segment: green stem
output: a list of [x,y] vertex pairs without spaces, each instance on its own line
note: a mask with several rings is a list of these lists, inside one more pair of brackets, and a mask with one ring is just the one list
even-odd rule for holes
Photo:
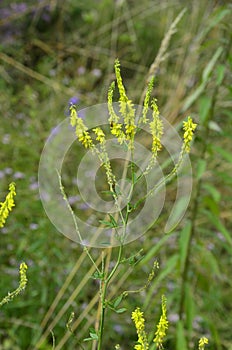
[[103,336],[104,330],[105,311],[105,301],[107,289],[107,286],[106,281],[102,280],[101,281],[101,285],[100,290],[101,298],[100,302],[101,304],[101,308],[100,321],[98,335],[98,343],[97,350],[101,350]]
[[103,337],[104,331],[105,312],[106,308],[106,296],[109,283],[119,266],[121,261],[122,253],[123,249],[123,245],[121,244],[119,248],[118,256],[117,261],[114,267],[109,275],[106,279],[102,279],[101,281],[100,290],[100,300],[101,306],[100,321],[98,333],[98,343],[97,350],[101,350]]

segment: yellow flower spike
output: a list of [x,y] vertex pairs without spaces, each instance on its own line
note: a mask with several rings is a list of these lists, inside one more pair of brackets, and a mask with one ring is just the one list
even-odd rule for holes
[[126,93],[125,88],[123,84],[123,83],[120,70],[120,63],[118,59],[116,59],[115,62],[114,69],[115,67],[115,72],[117,83],[118,88],[120,97],[119,101],[123,102],[127,102],[128,100]]
[[163,342],[164,338],[166,335],[166,331],[168,328],[167,312],[166,307],[166,300],[165,296],[162,296],[162,312],[158,325],[157,324],[157,329],[155,333],[155,337],[153,341],[155,342],[157,347],[162,348],[163,346]]
[[20,276],[19,287],[12,292],[8,292],[7,296],[3,298],[0,302],[0,307],[7,303],[11,301],[23,291],[26,287],[28,281],[27,278],[26,272],[28,268],[26,264],[24,262],[20,264],[19,272]]
[[111,131],[112,135],[116,136],[118,140],[119,143],[121,144],[126,138],[125,134],[124,133],[121,129],[122,129],[122,124],[118,123],[120,124],[113,123],[111,127]]
[[115,62],[115,73],[120,97],[119,98],[120,108],[120,112],[124,120],[125,126],[126,139],[132,141],[129,148],[133,148],[133,138],[135,134],[136,129],[134,119],[135,121],[135,110],[134,110],[132,101],[128,99],[122,79],[120,69],[120,63],[118,59],[116,59]]
[[135,133],[136,128],[135,123],[135,111],[133,107],[133,104],[131,100],[129,100],[125,103],[121,103],[121,112],[123,116],[124,119],[126,136],[127,140],[133,140]]
[[119,123],[119,116],[117,116],[113,108],[113,94],[115,87],[115,83],[113,82],[110,87],[108,91],[108,104],[109,118],[109,122],[111,129],[111,133],[117,138],[119,143],[122,144],[126,137],[122,129],[122,124]]
[[191,142],[193,138],[194,130],[196,129],[197,125],[196,123],[193,123],[192,119],[189,115],[188,120],[183,122],[184,137],[184,145],[183,145],[185,152],[189,153],[190,151],[190,142]]
[[149,83],[147,89],[146,94],[144,99],[143,108],[142,116],[141,121],[144,124],[148,123],[147,114],[149,108],[149,104],[152,90],[154,85],[154,78],[152,78]]
[[143,316],[143,312],[141,312],[139,307],[138,307],[132,312],[132,316],[131,317],[134,322],[138,337],[138,345],[137,343],[134,347],[134,350],[148,350],[149,346],[147,338],[147,335],[145,331],[145,320]]
[[4,227],[6,220],[8,217],[10,212],[15,205],[14,198],[15,194],[16,196],[15,183],[11,182],[9,186],[9,192],[6,197],[4,202],[0,202],[0,228]]
[[108,108],[110,117],[109,118],[109,123],[115,123],[117,124],[120,118],[116,114],[113,108],[113,93],[115,88],[115,84],[116,83],[112,82],[108,91]]
[[98,128],[94,128],[93,130],[96,135],[96,140],[99,141],[100,144],[105,143],[105,135],[103,131],[100,127],[96,127]]
[[150,123],[150,128],[152,135],[153,139],[152,146],[152,153],[154,158],[156,158],[159,150],[160,151],[162,149],[161,138],[163,134],[163,123],[159,116],[159,110],[156,101],[156,99],[153,99],[152,102],[153,115],[153,119]]
[[20,283],[19,287],[21,290],[25,289],[26,286],[28,281],[27,279],[26,272],[28,268],[28,266],[24,262],[20,264],[20,270],[19,268],[20,278]]
[[76,132],[77,135],[79,140],[85,148],[93,148],[94,144],[93,146],[93,142],[91,138],[91,137],[87,131],[85,131],[81,134]]
[[78,119],[77,115],[76,106],[72,104],[71,105],[69,109],[70,111],[70,122],[71,126],[74,126],[72,127],[76,126],[77,122],[77,117]]
[[209,344],[208,343],[208,339],[206,337],[202,337],[201,339],[200,337],[199,344],[199,350],[204,350],[205,349],[205,345]]
[[75,126],[76,127],[75,131],[79,141],[82,143],[85,148],[92,148],[93,146],[93,142],[87,130],[89,129],[85,126],[83,121],[82,118],[78,117],[78,116],[75,105],[71,105],[70,108],[70,122],[71,126]]

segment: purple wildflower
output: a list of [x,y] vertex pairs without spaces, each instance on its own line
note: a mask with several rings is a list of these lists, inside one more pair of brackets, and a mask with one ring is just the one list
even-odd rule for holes
[[70,109],[71,105],[76,105],[78,104],[80,100],[77,96],[74,96],[69,99],[67,108],[65,109],[65,113],[63,113],[67,116],[70,116]]
[[71,104],[75,105],[79,102],[79,98],[76,96],[74,96],[70,98],[69,101],[69,107]]
[[101,77],[102,75],[102,71],[100,69],[96,68],[94,69],[93,69],[91,73],[93,73],[91,74],[97,78]]

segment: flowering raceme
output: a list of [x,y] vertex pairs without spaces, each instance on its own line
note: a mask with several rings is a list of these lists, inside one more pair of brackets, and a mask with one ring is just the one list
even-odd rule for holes
[[163,295],[162,298],[162,314],[159,321],[155,335],[154,341],[159,348],[161,348],[164,346],[162,345],[165,335],[166,337],[166,331],[168,328],[167,312],[166,307],[166,299]]
[[199,350],[204,350],[205,348],[204,344],[205,345],[208,344],[208,339],[206,337],[202,337],[201,339],[200,337],[199,344]]
[[76,108],[72,103],[70,106],[70,122],[71,126],[75,126],[76,134],[79,140],[85,148],[92,148],[93,146],[93,142],[90,135],[88,131],[87,132],[88,128],[85,125],[83,121],[77,114]]
[[149,346],[148,344],[147,337],[145,330],[145,320],[143,316],[143,312],[141,312],[139,307],[137,307],[135,311],[132,312],[132,316],[131,317],[134,322],[136,329],[138,337],[138,345],[137,343],[134,347],[135,350],[148,350]]
[[15,183],[11,183],[9,186],[9,193],[8,193],[4,202],[0,202],[0,228],[2,228],[5,224],[6,220],[9,215],[10,212],[15,205],[14,201],[14,197],[16,194],[15,187]]
[[196,129],[197,125],[198,124],[193,123],[192,119],[189,115],[188,120],[183,122],[184,138],[184,148],[187,153],[191,152],[190,151],[190,142],[191,142],[193,138],[194,130]]

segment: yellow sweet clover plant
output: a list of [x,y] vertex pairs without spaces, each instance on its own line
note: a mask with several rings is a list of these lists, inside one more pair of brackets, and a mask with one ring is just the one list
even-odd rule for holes
[[145,320],[143,316],[143,312],[141,312],[139,307],[138,307],[132,312],[132,316],[131,317],[134,322],[138,337],[138,339],[137,343],[134,347],[135,350],[148,350],[149,346],[147,338],[147,335],[145,331]]
[[11,292],[8,292],[7,296],[4,297],[0,302],[0,307],[7,303],[11,301],[23,291],[25,290],[27,283],[28,282],[26,272],[28,268],[27,264],[24,262],[23,261],[20,265],[19,271],[20,279],[18,288]]
[[183,122],[184,136],[184,148],[187,153],[191,152],[190,151],[190,142],[192,141],[194,132],[197,126],[197,124],[193,122],[190,116],[189,116],[187,120]]
[[[117,233],[118,226],[123,226],[123,232],[121,236],[117,235],[119,242],[118,258],[114,266],[110,272],[105,269],[104,258],[102,264],[102,272],[96,267],[96,274],[100,281],[100,317],[98,321],[99,327],[94,332],[90,331],[90,337],[85,339],[84,341],[92,340],[97,341],[97,350],[102,350],[102,344],[104,331],[105,313],[106,308],[108,307],[119,313],[122,310],[117,310],[118,304],[130,292],[124,293],[113,301],[107,301],[107,295],[108,285],[119,266],[123,261],[122,256],[124,240],[126,233],[127,223],[131,212],[137,208],[139,204],[145,200],[160,184],[154,185],[143,198],[141,198],[132,206],[128,205],[126,213],[120,209],[120,202],[118,194],[116,190],[118,184],[111,167],[111,163],[106,148],[106,137],[104,132],[101,127],[96,127],[90,132],[84,120],[79,116],[75,105],[71,104],[70,109],[70,123],[75,129],[76,135],[79,141],[86,149],[90,149],[99,159],[105,170],[108,185],[118,210],[118,214],[115,218],[109,215],[111,221],[99,220],[103,224],[107,224]],[[119,59],[117,59],[114,66],[115,70],[116,84],[113,81],[108,90],[108,110],[109,116],[108,120],[111,134],[114,136],[119,144],[123,144],[130,153],[131,151],[132,161],[135,150],[134,146],[136,133],[140,131],[141,127],[146,125],[148,126],[152,137],[151,158],[143,174],[145,175],[152,170],[155,164],[159,153],[162,149],[162,138],[164,131],[163,121],[160,114],[156,99],[152,99],[151,96],[154,84],[154,77],[149,80],[143,103],[139,111],[136,109],[133,103],[127,96],[121,75]],[[177,172],[181,165],[185,154],[190,152],[190,145],[197,125],[196,125],[189,116],[187,120],[183,122],[183,127],[184,133],[181,151],[177,162],[170,173],[162,180],[165,182],[169,181]],[[142,311],[137,307],[132,314],[132,319],[135,324],[138,340],[134,347],[135,350],[149,350],[149,345],[148,338],[145,329],[145,321]],[[162,296],[162,313],[152,342],[161,350],[168,326],[168,322],[166,314],[166,299]],[[113,97],[116,85],[119,93],[119,107],[117,111],[113,102]],[[131,183],[130,194],[127,201],[130,201],[132,196],[135,184],[142,178],[134,176]],[[75,222],[75,217],[68,203],[61,180],[61,176],[58,173],[61,191],[73,216]],[[86,246],[84,249],[93,263],[93,259]],[[152,114],[151,120],[149,120],[148,115],[149,108],[151,108]],[[118,343],[115,348],[120,350],[120,346]],[[81,238],[80,234],[77,226],[77,232]],[[151,276],[153,279],[154,270]]]
[[4,202],[0,202],[0,228],[4,227],[6,220],[8,217],[10,212],[15,205],[14,198],[16,194],[16,189],[15,184],[13,181],[9,186],[9,192],[6,197]]
[[199,344],[199,350],[204,350],[205,349],[205,345],[209,344],[208,343],[208,339],[206,337],[202,337],[201,339],[200,337]]
[[[145,330],[145,320],[142,312],[138,306],[132,313],[131,317],[134,323],[137,333],[138,337],[138,341],[134,347],[134,350],[149,350],[149,346],[153,347],[148,342],[148,338],[147,334]],[[167,300],[163,294],[161,305],[162,311],[159,322],[158,321],[157,327],[153,341],[156,345],[156,349],[164,349],[163,341],[166,336],[166,332],[168,328],[169,323],[167,319],[167,310],[166,306]],[[206,345],[208,344],[208,340],[205,336],[199,339],[199,350],[204,350]],[[119,343],[115,347],[115,349],[120,349]]]
[[[0,202],[0,228],[4,227],[4,226],[9,215],[15,205],[14,198],[16,195],[16,188],[15,183],[11,182],[9,186],[9,192],[6,197],[4,202]],[[8,292],[7,296],[4,297],[0,302],[0,307],[9,302],[18,295],[26,288],[27,282],[27,277],[26,272],[28,267],[27,267],[26,263],[22,262],[20,265],[19,271],[20,279],[18,288],[17,288],[12,292]]]
[[166,302],[167,302],[165,297],[163,294],[162,299],[162,313],[159,322],[157,326],[157,329],[155,333],[155,337],[154,340],[153,340],[157,347],[162,349],[163,347],[163,342],[166,335],[166,331],[168,330],[168,324],[167,315]]

